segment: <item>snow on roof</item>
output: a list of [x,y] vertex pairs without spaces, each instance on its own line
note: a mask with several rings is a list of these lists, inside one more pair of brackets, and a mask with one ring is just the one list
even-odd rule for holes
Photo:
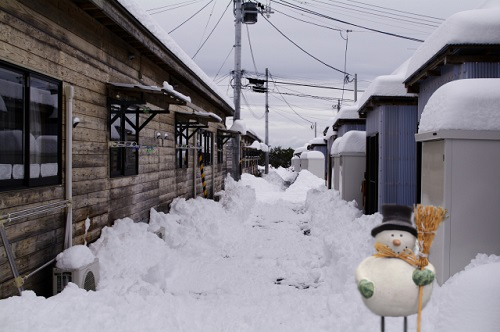
[[327,140],[331,137],[335,135],[337,135],[337,131],[333,130],[332,126],[329,126],[325,136],[325,140],[326,138]]
[[423,111],[419,127],[419,133],[447,129],[478,130],[500,130],[500,79],[489,78],[491,79],[468,79],[452,81],[442,86],[433,93]]
[[229,131],[238,132],[242,135],[246,135],[247,131],[246,124],[243,120],[239,119],[238,120],[234,120],[234,121]]
[[264,143],[260,143],[260,149],[264,152],[268,152],[269,150],[269,146]]
[[487,2],[482,8],[460,12],[451,16],[440,25],[420,46],[415,52],[409,64],[405,81],[423,66],[446,45],[461,44],[500,44],[500,0]]
[[258,140],[262,142],[264,140],[252,129],[248,128],[247,131],[248,132],[255,136]]
[[118,0],[118,2],[161,42],[183,63],[190,69],[215,93],[229,105],[233,105],[233,101],[221,91],[215,83],[184,51],[170,36],[163,28],[159,26],[145,10],[141,6],[137,4],[136,0]]
[[379,76],[375,78],[362,95],[358,103],[362,108],[370,98],[374,96],[397,97],[412,97],[417,95],[413,93],[408,93],[403,83],[404,81],[408,66],[412,58],[410,58],[398,67],[392,74]]
[[256,140],[254,140],[252,144],[246,147],[249,148],[259,150],[261,150],[260,142]]
[[302,146],[302,147],[297,148],[294,150],[294,154],[298,154],[301,153],[306,150],[306,148]]
[[322,145],[326,144],[325,139],[325,137],[321,136],[323,137],[318,137],[314,138],[308,142],[310,143],[308,144],[315,145]]
[[323,159],[325,158],[323,153],[319,151],[309,151],[307,154],[307,159]]
[[307,151],[303,151],[300,155],[300,158],[303,159],[307,158],[308,153],[312,151],[305,150]]
[[343,137],[338,137],[333,143],[331,148],[330,155],[332,155],[332,156],[338,153],[338,149],[340,142],[341,144],[342,138]]
[[346,133],[342,136],[342,140],[338,143],[337,153],[366,153],[366,131],[357,131],[353,130]]

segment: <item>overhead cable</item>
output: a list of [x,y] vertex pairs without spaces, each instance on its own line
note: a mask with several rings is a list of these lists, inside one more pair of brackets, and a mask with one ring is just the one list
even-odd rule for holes
[[211,0],[206,4],[199,10],[192,15],[191,16],[176,27],[167,33],[169,33],[170,34],[176,30],[190,20],[199,13],[205,8],[212,2],[215,0]]
[[418,14],[406,11],[398,10],[386,7],[379,6],[377,5],[369,4],[362,2],[358,1],[350,0],[350,2],[359,3],[368,6],[390,10],[397,12],[410,14],[412,15],[425,17],[430,18],[437,20],[444,21],[444,19],[442,18],[420,14]]
[[221,20],[222,19],[233,0],[230,0],[224,11],[219,19],[213,28],[210,33],[202,44],[198,49],[194,55],[193,55],[192,59],[194,59],[198,53],[200,51],[211,36],[214,31],[217,27]]
[[263,15],[261,14],[262,17],[276,30],[285,38],[303,52],[312,58],[329,68],[346,75],[350,74],[346,72],[332,66],[326,63],[313,55],[304,49],[292,40],[281,31],[268,19]]
[[399,34],[387,32],[382,30],[375,29],[360,25],[342,20],[326,15],[313,11],[304,7],[299,6],[288,2],[284,0],[277,0],[279,4],[292,8],[299,9],[303,11],[314,15],[320,17],[338,22],[371,31],[395,37],[419,42],[423,42],[423,40],[411,37],[404,36]]
[[171,4],[159,7],[148,9],[146,9],[147,12],[156,11],[158,12],[150,13],[150,15],[152,15],[180,8],[185,7],[202,1],[204,0],[192,0],[190,1],[181,2],[176,4]]

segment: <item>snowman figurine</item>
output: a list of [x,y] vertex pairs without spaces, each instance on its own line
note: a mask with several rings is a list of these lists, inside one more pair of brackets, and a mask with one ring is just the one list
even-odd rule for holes
[[382,206],[383,219],[381,224],[372,229],[371,234],[375,239],[376,243],[377,253],[363,260],[356,270],[356,281],[364,303],[372,312],[382,317],[382,325],[384,316],[395,317],[404,316],[406,325],[406,316],[416,314],[418,310],[419,286],[424,286],[422,303],[424,307],[430,299],[435,270],[431,263],[421,271],[416,265],[416,259],[412,251],[416,245],[417,231],[412,225],[411,218],[413,210],[409,207],[401,205],[388,204]]

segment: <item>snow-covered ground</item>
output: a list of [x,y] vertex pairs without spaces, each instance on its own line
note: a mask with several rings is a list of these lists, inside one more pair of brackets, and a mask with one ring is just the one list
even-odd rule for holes
[[[227,179],[225,194],[220,202],[199,198],[190,200],[178,199],[173,202],[169,215],[152,211],[150,224],[136,223],[128,219],[117,221],[113,227],[104,229],[101,238],[89,247],[100,260],[101,278],[97,292],[86,292],[71,284],[59,295],[46,299],[26,290],[22,295],[0,301],[0,331],[305,331],[380,331],[380,318],[366,309],[356,288],[354,272],[359,263],[374,252],[370,230],[381,221],[381,215],[365,216],[351,203],[341,200],[337,192],[324,188],[322,180],[303,170],[297,178],[282,168],[263,178],[244,175],[239,183]],[[475,331],[482,332],[497,331],[500,324],[500,287],[497,280],[500,273],[500,257],[479,255],[466,269],[453,277],[441,287],[436,284],[430,303],[423,311],[423,331]],[[386,331],[403,331],[403,318],[386,318]],[[416,316],[409,318],[409,331],[415,331]],[[160,239],[153,231],[164,231],[166,238]],[[294,183],[286,189],[283,183],[283,178]]]

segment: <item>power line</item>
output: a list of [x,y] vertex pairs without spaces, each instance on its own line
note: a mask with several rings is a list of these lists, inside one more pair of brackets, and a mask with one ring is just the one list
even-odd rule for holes
[[214,82],[215,81],[218,75],[225,64],[227,60],[232,53],[234,49],[234,48],[235,47],[231,46],[230,52],[229,52],[224,61],[218,70],[214,78]]
[[293,19],[299,21],[316,26],[332,30],[337,31],[342,31],[342,30],[338,28],[334,28],[308,21],[297,18],[282,12],[276,9],[273,9],[274,11],[279,13],[283,15]]
[[215,7],[217,3],[217,0],[215,0],[210,13],[209,15],[200,40],[200,46],[202,42],[202,41],[204,37],[209,24],[213,14]]
[[336,71],[346,75],[350,75],[347,73],[326,63],[305,50],[287,36],[281,31],[263,15],[261,14],[262,17],[275,29],[284,37],[303,52],[312,58],[326,66]]
[[279,4],[291,8],[298,9],[307,13],[313,14],[313,15],[331,20],[345,24],[372,31],[391,36],[400,38],[419,42],[423,42],[423,40],[418,39],[384,31],[367,27],[342,20],[326,15],[322,14],[300,6],[292,4],[284,0],[277,0]]
[[204,0],[190,0],[192,1],[187,1],[175,4],[172,4],[155,8],[145,10],[149,12],[151,11],[160,10],[149,15],[153,15],[167,11],[184,7],[203,1]]
[[191,16],[179,25],[170,31],[169,30],[169,34],[170,34],[176,30],[190,20],[199,13],[205,8],[212,2],[215,0],[211,0],[206,4],[201,8],[201,9],[196,12]]
[[[295,114],[304,120],[310,123],[314,123],[305,118],[294,110],[293,108],[284,97],[279,90],[279,89],[275,84],[276,89],[280,95],[282,99],[289,107]],[[274,82],[274,79],[271,73],[269,73],[270,76],[272,81]]]
[[230,0],[224,11],[219,19],[213,28],[210,33],[202,44],[198,49],[194,55],[193,55],[192,59],[194,59],[198,53],[202,48],[211,36],[214,31],[217,27],[221,20],[222,19],[233,0]]
[[248,40],[251,56],[253,63],[254,69],[257,73],[258,72],[255,60],[252,46],[250,36],[248,25],[249,24],[245,24],[247,33]]
[[254,117],[255,118],[259,120],[262,120],[265,116],[265,111],[264,114],[261,116],[257,115],[250,106],[243,91],[242,92],[241,96],[242,95],[244,102],[248,109]]
[[309,126],[305,127],[307,126],[294,120],[290,118],[289,117],[282,114],[280,113],[284,113],[284,112],[278,109],[276,109],[273,108],[269,110],[275,111],[278,113],[274,113],[281,116],[282,116],[282,117],[299,125],[300,126],[304,127],[309,128]]
[[[300,83],[288,82],[279,81],[275,81],[276,84],[279,84],[297,86],[309,87],[325,89],[337,90],[354,91],[353,89],[346,89],[328,86],[317,85]],[[359,90],[358,88],[358,92],[364,92],[364,90]]]
[[[353,11],[370,15],[378,17],[381,17],[408,23],[421,25],[436,28],[438,23],[428,20],[420,19],[418,20],[424,21],[430,23],[426,23],[415,21],[414,20],[418,18],[415,18],[403,15],[398,15],[398,17],[388,16],[388,15],[397,15],[390,13],[381,11],[367,8],[359,6],[346,4],[349,6],[358,7],[356,8],[351,8],[331,3],[327,3],[319,0],[312,0],[312,1],[330,6],[336,8],[342,8],[346,10]],[[378,14],[366,11],[364,10],[369,10],[381,13],[383,14]],[[332,2],[344,4],[344,3],[337,1],[330,1]],[[410,18],[408,19],[400,18],[402,17]],[[385,16],[384,14],[389,14]]]
[[368,6],[370,6],[378,8],[386,9],[401,13],[405,13],[417,16],[420,16],[430,18],[441,21],[444,21],[444,19],[426,15],[418,14],[406,11],[398,10],[386,7],[379,6],[377,5],[369,4],[362,2],[358,1],[350,0],[350,2],[359,3]]

